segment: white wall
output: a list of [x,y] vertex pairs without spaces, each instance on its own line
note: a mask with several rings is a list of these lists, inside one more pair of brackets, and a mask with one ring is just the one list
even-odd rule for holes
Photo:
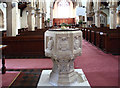
[[5,30],[6,30],[6,10],[5,6],[4,8],[5,4],[4,5],[3,7],[3,4],[3,3],[0,3],[0,8],[2,11],[4,15],[4,28],[0,28],[0,31]]
[[86,8],[78,7],[77,7],[76,11],[76,15],[79,16],[80,15],[85,16],[86,14]]

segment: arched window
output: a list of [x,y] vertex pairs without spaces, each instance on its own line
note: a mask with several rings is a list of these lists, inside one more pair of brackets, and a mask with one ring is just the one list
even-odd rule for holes
[[68,18],[70,13],[70,3],[69,2],[65,0],[60,0],[62,1],[58,2],[58,17],[61,18]]
[[0,10],[0,28],[4,28],[4,15],[1,9]]
[[72,0],[56,0],[54,4],[53,14],[53,18],[74,18],[76,15],[76,8],[73,8],[73,4]]

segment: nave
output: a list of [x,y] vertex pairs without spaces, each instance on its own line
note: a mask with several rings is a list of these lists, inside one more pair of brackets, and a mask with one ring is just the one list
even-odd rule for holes
[[[46,31],[51,30],[60,29],[65,32],[65,30],[69,31],[73,30],[82,31],[82,36],[79,36],[84,39],[82,41],[73,42],[74,46],[78,46],[82,50],[82,54],[75,59],[74,64],[75,69],[82,69],[86,76],[92,88],[97,87],[106,88],[104,87],[112,88],[116,87],[116,88],[120,86],[120,47],[120,0],[26,0],[16,0],[12,2],[8,2],[3,0],[0,0],[0,59],[1,57],[0,63],[2,75],[0,75],[0,82],[2,82],[0,86],[5,87],[12,87],[16,86],[21,88],[22,86],[29,87],[37,87],[37,83],[41,76],[41,72],[46,69],[52,69],[53,65],[51,58],[45,56],[45,37],[44,35]],[[78,44],[82,42],[82,47]],[[60,45],[62,42],[57,43]],[[72,44],[67,42],[68,45]],[[47,47],[50,44],[46,44]],[[78,40],[77,37],[74,39]]]
[[[99,88],[97,87],[104,88],[111,88],[113,86],[115,88],[115,86],[117,87],[119,82],[118,77],[119,79],[118,72],[118,68],[119,56],[114,56],[111,54],[107,54],[102,51],[98,48],[93,45],[85,40],[83,40],[82,47],[83,47],[82,54],[82,55],[77,57],[75,60],[74,64],[76,69],[83,69],[84,72],[90,84],[93,88]],[[53,64],[50,58],[42,58],[34,59],[36,58],[28,59],[30,58],[26,58],[24,59],[6,59],[6,65],[7,71],[21,71],[20,75],[16,78],[11,86],[11,87],[16,86],[29,86],[36,87],[39,78],[40,72],[44,69],[51,69]],[[6,81],[9,81],[4,79],[4,74],[3,76],[3,86]],[[34,80],[36,81],[31,81]]]

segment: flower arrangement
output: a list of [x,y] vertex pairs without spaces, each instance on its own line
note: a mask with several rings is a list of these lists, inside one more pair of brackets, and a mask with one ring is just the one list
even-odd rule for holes
[[84,22],[81,20],[77,23],[82,24]]
[[48,18],[47,20],[48,24],[50,22],[50,18]]
[[65,26],[61,26],[61,29],[66,29],[66,27]]

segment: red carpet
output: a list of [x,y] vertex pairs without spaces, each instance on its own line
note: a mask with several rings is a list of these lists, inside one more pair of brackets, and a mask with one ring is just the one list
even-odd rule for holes
[[[118,86],[118,56],[114,56],[110,54],[106,54],[94,46],[90,44],[84,40],[83,41],[82,55],[76,58],[75,61],[75,68],[78,68],[83,69],[84,72],[91,86]],[[52,61],[49,59],[6,59],[6,65],[7,69],[48,69],[52,68]]]
[[85,74],[91,85],[92,86],[118,86],[118,56],[114,56],[109,54],[106,54],[97,48],[88,43],[89,42],[83,41],[83,43],[82,56],[77,57],[75,60],[75,68],[82,68]]
[[51,59],[6,59],[6,68],[9,69],[51,69],[52,67],[52,63]]
[[6,74],[3,74],[2,77],[2,87],[7,87],[11,86],[11,85],[16,79],[20,73],[21,72],[15,72],[11,71],[13,72],[6,72]]

